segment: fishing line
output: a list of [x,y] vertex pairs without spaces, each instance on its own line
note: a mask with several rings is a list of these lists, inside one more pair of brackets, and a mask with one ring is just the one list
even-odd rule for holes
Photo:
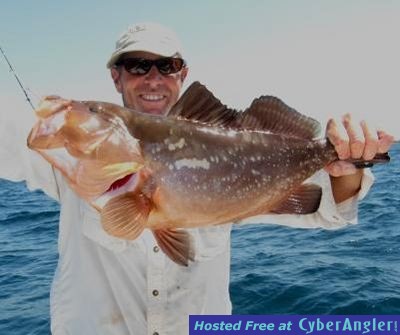
[[3,55],[4,58],[9,66],[10,70],[10,72],[12,72],[18,83],[24,94],[26,98],[26,99],[34,111],[35,109],[35,108],[31,101],[31,100],[28,95],[28,94],[19,78],[11,64],[2,48],[0,45],[0,50]]

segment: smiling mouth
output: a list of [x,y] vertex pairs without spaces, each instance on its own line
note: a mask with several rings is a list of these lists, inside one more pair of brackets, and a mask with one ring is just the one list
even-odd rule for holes
[[141,94],[140,96],[143,100],[151,102],[156,102],[164,100],[166,97],[165,95],[157,94]]

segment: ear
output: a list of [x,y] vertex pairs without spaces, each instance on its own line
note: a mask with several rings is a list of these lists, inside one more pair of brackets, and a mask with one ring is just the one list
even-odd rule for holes
[[189,69],[188,67],[184,67],[181,71],[180,75],[181,83],[183,84],[184,81],[187,76]]
[[110,72],[117,91],[120,93],[122,93],[122,87],[120,79],[121,75],[121,72],[116,68],[111,68]]

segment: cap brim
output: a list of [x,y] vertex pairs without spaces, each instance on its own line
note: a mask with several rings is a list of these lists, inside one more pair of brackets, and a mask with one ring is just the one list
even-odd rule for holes
[[122,54],[138,51],[136,52],[146,52],[158,55],[164,57],[181,57],[181,53],[174,48],[172,48],[167,44],[143,42],[137,42],[126,47],[115,51],[112,55],[107,63],[107,68],[113,67]]

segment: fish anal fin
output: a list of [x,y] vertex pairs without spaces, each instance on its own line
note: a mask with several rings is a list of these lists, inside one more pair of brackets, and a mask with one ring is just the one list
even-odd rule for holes
[[188,266],[190,261],[194,261],[194,257],[193,242],[191,237],[189,233],[182,229],[159,229],[153,231],[157,243],[161,249],[171,260],[180,265],[184,266]]
[[131,240],[136,239],[142,232],[145,227],[151,208],[151,204],[149,199],[139,192],[128,192],[113,198],[107,202],[101,211],[101,222],[104,230],[109,234],[116,237]]
[[272,213],[279,214],[310,214],[316,212],[318,209],[320,204],[322,193],[321,187],[315,184],[304,184],[294,190],[284,201],[279,203],[279,205],[271,210]]
[[229,108],[218,99],[203,85],[198,82],[194,82],[187,89],[182,96],[169,112],[167,117],[173,117],[198,122],[213,126],[226,127],[232,127],[236,124],[236,120],[240,113],[233,109]]
[[319,122],[298,112],[284,103],[283,101],[276,97],[272,96],[262,96],[259,98],[255,99],[252,103],[241,115],[237,122],[242,129],[261,131],[267,131],[276,134],[278,134],[305,139],[313,139],[317,137],[321,131],[321,127]]

